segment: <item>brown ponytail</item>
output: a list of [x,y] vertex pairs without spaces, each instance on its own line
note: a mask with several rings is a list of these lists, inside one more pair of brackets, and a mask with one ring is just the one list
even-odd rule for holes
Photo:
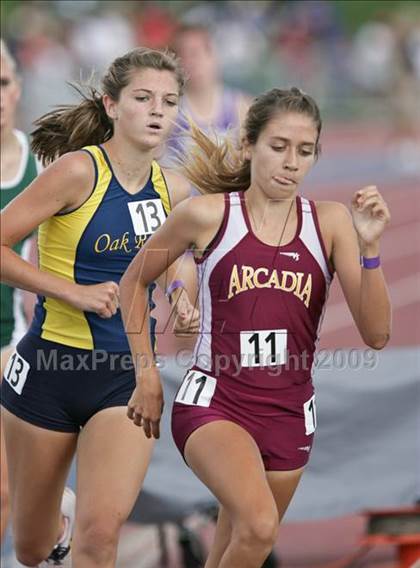
[[122,89],[130,82],[133,71],[142,69],[151,68],[160,71],[171,71],[175,76],[178,83],[180,94],[182,94],[185,80],[178,59],[171,53],[139,47],[114,60],[102,80],[102,93],[91,86],[87,86],[87,95],[83,91],[83,87],[72,85],[84,99],[79,105],[68,105],[62,106],[46,114],[35,122],[36,129],[32,133],[32,150],[42,161],[44,165],[68,152],[78,150],[84,146],[100,144],[110,139],[113,134],[113,122],[108,116],[102,101],[103,94],[107,94],[113,101],[118,101]]
[[34,122],[36,128],[32,133],[32,150],[41,160],[44,165],[48,164],[58,157],[68,152],[79,150],[83,146],[100,144],[108,140],[113,134],[113,122],[108,116],[104,107],[101,94],[94,87],[89,87],[88,94],[84,94],[81,88],[76,85],[72,85],[84,99],[79,105],[64,105],[46,114]]
[[[235,147],[232,141],[227,136],[221,143],[215,142],[195,124],[191,123],[189,136],[193,139],[193,146],[188,148],[188,154],[182,157],[181,169],[194,186],[203,193],[216,193],[248,190],[251,182],[250,173],[250,162],[244,158],[241,151]],[[273,89],[256,98],[247,113],[244,126],[244,137],[250,145],[255,145],[262,131],[274,115],[278,112],[293,112],[305,114],[313,119],[317,132],[317,138],[315,152],[315,156],[319,156],[320,148],[319,142],[322,125],[319,109],[313,98],[295,87],[289,90]]]

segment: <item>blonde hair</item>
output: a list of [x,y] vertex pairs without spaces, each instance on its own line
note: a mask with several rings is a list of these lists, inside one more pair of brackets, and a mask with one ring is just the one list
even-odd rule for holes
[[178,59],[171,53],[139,47],[114,60],[101,82],[102,93],[91,85],[87,85],[84,93],[80,85],[72,85],[83,99],[79,105],[64,105],[44,115],[34,123],[37,128],[32,132],[32,150],[42,161],[44,165],[54,160],[65,153],[78,150],[84,146],[101,144],[112,137],[114,129],[112,120],[107,114],[102,99],[104,93],[114,101],[118,101],[122,89],[128,85],[131,79],[133,70],[152,68],[161,71],[169,71],[173,73],[178,83],[180,94],[183,92],[185,80]]
[[222,141],[214,135],[213,139],[191,120],[189,135],[193,141],[192,147],[188,147],[188,154],[178,159],[179,166],[184,174],[201,193],[215,193],[230,192],[247,189],[250,184],[250,162],[243,159],[242,152],[229,134]]
[[[195,124],[190,123],[190,135],[193,141],[193,145],[184,157],[180,166],[185,175],[197,189],[203,193],[217,193],[239,191],[244,191],[248,189],[251,181],[250,170],[250,161],[245,158],[241,149],[235,146],[228,135],[222,142],[214,141]],[[322,126],[319,108],[313,98],[294,87],[288,90],[273,89],[256,98],[248,110],[244,125],[244,138],[250,145],[255,145],[261,133],[268,123],[278,111],[300,113],[309,116],[314,122],[317,132],[315,154],[317,158],[321,149],[319,142]]]

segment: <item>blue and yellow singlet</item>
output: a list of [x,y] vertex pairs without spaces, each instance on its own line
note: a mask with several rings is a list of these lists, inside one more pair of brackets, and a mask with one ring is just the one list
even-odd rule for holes
[[[89,146],[82,149],[91,155],[95,168],[95,185],[90,197],[77,209],[68,213],[55,215],[40,225],[38,239],[40,269],[81,285],[92,285],[114,280],[118,285],[128,265],[147,240],[164,222],[171,209],[168,189],[160,167],[157,162],[153,162],[149,179],[145,186],[135,194],[130,194],[123,188],[114,174],[108,158],[102,147]],[[129,352],[129,347],[120,312],[108,319],[100,318],[96,313],[80,311],[61,300],[38,296],[34,318],[30,331],[43,339],[82,349],[101,349],[111,352]],[[149,308],[153,310],[152,294],[155,284],[149,288]],[[150,318],[153,345],[156,320]]]

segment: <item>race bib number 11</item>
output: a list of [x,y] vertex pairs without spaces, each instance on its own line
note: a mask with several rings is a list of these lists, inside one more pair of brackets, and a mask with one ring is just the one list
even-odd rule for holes
[[216,388],[216,379],[201,372],[196,370],[188,372],[177,394],[175,401],[182,404],[209,407]]
[[254,367],[277,366],[287,363],[287,329],[279,329],[277,330],[245,331],[240,331],[240,343],[242,363],[244,367]]
[[315,430],[317,425],[316,411],[315,398],[315,394],[304,404],[305,428],[305,434],[308,435],[312,434]]

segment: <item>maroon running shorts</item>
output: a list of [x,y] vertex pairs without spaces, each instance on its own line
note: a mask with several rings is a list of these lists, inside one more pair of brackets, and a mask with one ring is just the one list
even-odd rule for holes
[[258,393],[250,387],[246,388],[243,384],[237,384],[229,377],[219,376],[218,380],[194,366],[186,375],[176,395],[172,413],[172,432],[175,443],[183,456],[187,439],[197,428],[211,422],[219,420],[228,420],[244,428],[254,439],[260,451],[266,471],[291,470],[303,467],[308,461],[316,425],[316,411],[313,385],[310,379],[307,383],[293,385],[282,389],[258,389]]

